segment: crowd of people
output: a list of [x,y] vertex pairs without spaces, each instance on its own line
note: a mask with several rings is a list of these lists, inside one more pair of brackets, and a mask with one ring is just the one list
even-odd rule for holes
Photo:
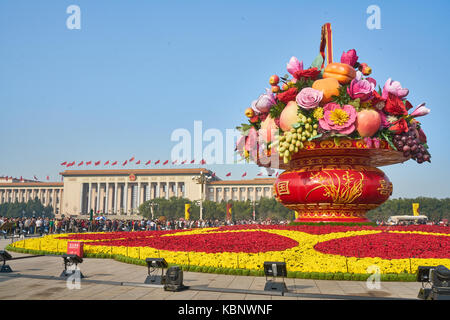
[[80,218],[62,218],[60,219],[44,217],[28,217],[14,218],[0,217],[0,229],[1,235],[5,238],[11,235],[27,236],[48,234],[94,232],[140,231],[186,229],[212,227],[216,227],[228,225],[257,224],[287,224],[291,221],[281,221],[271,220],[257,221],[249,219],[245,220],[228,221],[216,219],[201,220],[167,219],[148,219],[144,218],[140,220],[125,220],[101,218],[96,218],[92,220]]

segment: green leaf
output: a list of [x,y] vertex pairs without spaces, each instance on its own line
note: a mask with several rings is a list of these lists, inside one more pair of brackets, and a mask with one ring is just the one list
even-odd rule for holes
[[322,55],[319,53],[312,63],[311,66],[311,68],[315,67],[320,70],[322,66],[324,60],[323,59]]
[[297,123],[296,123],[291,126],[295,129],[297,129],[303,124]]
[[315,136],[311,136],[313,137],[308,138],[308,141],[311,141],[315,139],[321,138],[323,134],[318,134]]
[[383,131],[381,131],[381,134],[383,137],[394,150],[398,150],[397,149],[393,143],[390,137]]

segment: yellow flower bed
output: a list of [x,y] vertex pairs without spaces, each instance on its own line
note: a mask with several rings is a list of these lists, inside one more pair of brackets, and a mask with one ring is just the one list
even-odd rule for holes
[[[143,247],[134,247],[84,244],[84,252],[88,254],[102,254],[117,255],[144,260],[149,257],[162,257],[170,264],[204,266],[218,268],[228,268],[258,270],[262,270],[264,261],[285,261],[289,271],[332,273],[367,273],[370,266],[377,266],[382,274],[393,273],[416,273],[418,266],[450,265],[450,259],[424,259],[418,258],[394,259],[346,257],[342,255],[325,254],[314,249],[315,244],[334,239],[380,233],[380,230],[361,230],[320,234],[311,234],[295,230],[273,229],[249,229],[220,231],[216,228],[205,228],[201,229],[188,230],[170,234],[159,235],[164,238],[173,236],[230,232],[235,233],[257,231],[280,235],[297,241],[298,245],[282,251],[270,251],[255,253],[241,252],[237,253],[231,252],[209,253],[193,251],[173,251],[156,249],[149,246]],[[12,244],[13,247],[55,253],[66,253],[68,241],[94,242],[91,240],[79,240],[57,239],[67,237],[72,234],[60,234],[18,241]],[[448,234],[413,231],[411,233],[448,236]],[[404,231],[390,231],[389,232],[401,233]],[[96,241],[100,244],[102,240]]]

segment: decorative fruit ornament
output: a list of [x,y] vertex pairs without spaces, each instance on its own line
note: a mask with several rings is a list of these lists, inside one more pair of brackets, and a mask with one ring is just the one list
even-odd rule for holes
[[284,91],[285,91],[289,89],[289,85],[286,83],[283,84],[281,89]]
[[291,126],[299,121],[298,112],[298,106],[296,102],[294,101],[290,101],[283,110],[280,116],[280,126],[283,131],[288,131],[293,128]]
[[321,101],[321,105],[323,105],[331,101],[332,100],[332,96],[339,96],[339,89],[340,85],[337,79],[333,78],[328,78],[324,79],[317,80],[312,84],[312,88],[323,92],[323,97]]
[[355,69],[351,66],[345,63],[338,63],[334,62],[336,63],[331,63],[326,66],[324,70],[323,76],[324,80],[326,78],[333,78],[339,81],[340,84],[346,84],[348,83],[356,77],[356,73]]
[[371,74],[372,70],[366,63],[361,63],[358,68],[363,74],[363,75],[367,76]]
[[253,109],[252,108],[248,108],[245,110],[245,114],[248,118],[252,118],[255,114]]
[[365,109],[358,112],[356,122],[356,129],[361,137],[372,137],[379,129],[381,125],[381,116],[379,112],[373,109]]
[[276,86],[279,82],[279,77],[276,75],[272,75],[269,80],[269,82],[272,86]]
[[262,122],[261,123],[261,129],[259,130],[259,134],[264,140],[264,141],[268,143],[274,140],[276,132],[277,132],[279,128],[278,127],[275,122],[275,120],[268,115],[266,119]]
[[278,93],[280,90],[279,86],[277,85],[273,85],[271,89],[272,93]]

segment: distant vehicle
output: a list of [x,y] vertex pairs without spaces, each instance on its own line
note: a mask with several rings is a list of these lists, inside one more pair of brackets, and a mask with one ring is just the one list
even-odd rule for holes
[[388,218],[387,224],[391,225],[408,224],[426,224],[428,221],[428,217],[424,215],[413,216],[407,215],[404,215],[400,216],[392,216]]

